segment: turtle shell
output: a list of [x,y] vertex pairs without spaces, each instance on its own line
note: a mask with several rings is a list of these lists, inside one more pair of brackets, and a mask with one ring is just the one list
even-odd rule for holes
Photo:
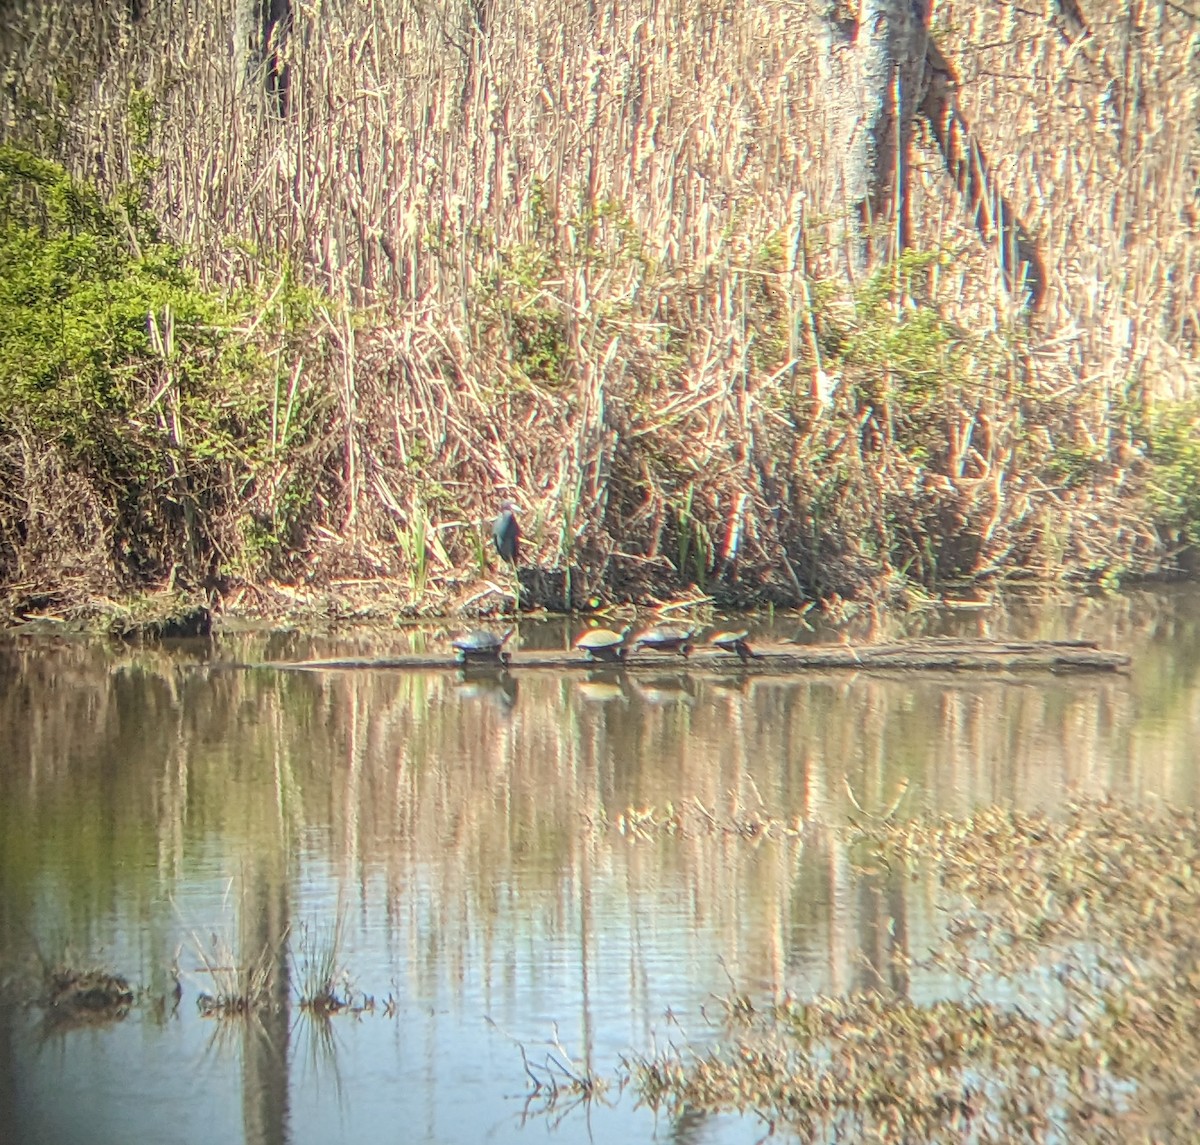
[[723,631],[713,634],[708,641],[715,646],[728,649],[734,649],[738,645],[744,643],[749,635],[748,630],[740,631]]
[[460,662],[470,659],[498,659],[506,663],[509,655],[501,651],[504,645],[512,634],[513,628],[501,635],[485,630],[473,630],[457,637],[452,642],[452,646],[456,651],[456,657]]
[[744,662],[758,658],[758,654],[752,651],[747,641],[748,631],[721,631],[714,634],[708,639],[710,644],[725,651],[734,653]]
[[682,626],[672,625],[658,625],[639,634],[634,640],[637,645],[653,648],[672,649],[678,648],[689,641],[693,634],[693,630]]
[[624,635],[605,628],[597,628],[588,630],[579,636],[575,643],[575,647],[584,650],[600,650],[618,647],[624,641]]
[[618,661],[626,655],[624,643],[626,632],[619,633],[606,629],[599,628],[589,630],[581,635],[575,642],[575,647],[586,653],[590,660]]
[[507,640],[507,634],[502,636],[495,633],[483,630],[474,630],[453,639],[452,646],[462,651],[484,653],[499,650]]

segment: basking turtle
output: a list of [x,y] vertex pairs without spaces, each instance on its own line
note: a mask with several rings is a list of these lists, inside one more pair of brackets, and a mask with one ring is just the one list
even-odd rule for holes
[[582,633],[575,642],[575,647],[585,652],[590,661],[618,661],[623,660],[628,651],[624,643],[627,632],[618,633],[605,628],[595,628]]
[[643,647],[662,652],[677,652],[685,658],[691,653],[691,639],[695,630],[677,625],[657,625],[639,634],[634,641],[635,650]]
[[758,654],[752,651],[748,643],[748,630],[740,631],[720,631],[712,635],[709,640],[710,644],[722,650],[735,653],[743,661],[747,661],[753,658],[757,658]]
[[463,664],[470,662],[498,662],[507,666],[511,658],[511,654],[502,650],[504,645],[515,630],[511,628],[501,635],[485,630],[473,630],[456,638],[452,643],[458,663]]

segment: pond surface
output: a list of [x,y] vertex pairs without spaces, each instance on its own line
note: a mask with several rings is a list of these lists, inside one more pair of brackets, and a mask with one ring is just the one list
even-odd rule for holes
[[[267,660],[390,654],[443,645],[443,631],[334,636],[227,634],[209,643],[140,649],[79,640],[19,637],[0,645],[0,970],[15,997],[38,959],[120,972],[141,992],[120,1021],[53,1024],[41,1008],[8,1003],[0,1011],[0,1139],[9,1144],[187,1143],[673,1141],[729,1145],[761,1139],[767,1128],[755,1118],[658,1118],[618,1084],[625,1060],[671,1043],[704,1045],[715,997],[735,986],[759,995],[839,993],[886,980],[917,997],[935,997],[952,986],[917,972],[898,984],[893,953],[931,950],[940,928],[937,903],[899,878],[855,867],[847,827],[867,814],[967,813],[990,803],[1051,812],[1079,794],[1195,806],[1200,785],[1194,746],[1200,737],[1200,594],[1190,589],[1095,599],[1013,600],[983,609],[932,611],[875,625],[879,638],[942,632],[1003,638],[1090,638],[1133,653],[1130,675],[1026,676],[814,674],[722,678],[664,660],[661,672],[410,673],[379,670],[290,672],[260,666]],[[207,1017],[202,999],[230,992],[233,969],[259,964],[281,1000],[248,1016]],[[321,1019],[300,1004],[321,955],[334,953],[345,1011]],[[522,626],[524,646],[566,647],[573,633],[562,626]],[[575,1102],[568,1082],[591,1075],[614,1083],[592,1103]],[[778,639],[803,634],[796,619],[758,626]]]

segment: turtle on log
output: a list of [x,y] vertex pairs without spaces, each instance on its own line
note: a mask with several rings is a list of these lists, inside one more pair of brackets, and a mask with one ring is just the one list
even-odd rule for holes
[[695,630],[683,626],[662,624],[644,631],[634,638],[634,650],[644,648],[664,652],[675,652],[687,659],[691,649],[691,640]]
[[457,662],[461,664],[472,662],[496,662],[507,665],[511,658],[511,654],[503,650],[505,644],[515,629],[511,628],[501,635],[485,630],[473,630],[454,639],[452,644]]
[[720,631],[712,635],[709,639],[710,644],[722,650],[734,653],[744,662],[748,661],[753,658],[759,658],[758,653],[753,652],[748,643],[748,630],[739,631]]
[[582,633],[574,643],[575,647],[585,653],[590,661],[598,661],[617,662],[623,660],[629,650],[624,643],[627,632],[618,633],[605,628],[595,628]]

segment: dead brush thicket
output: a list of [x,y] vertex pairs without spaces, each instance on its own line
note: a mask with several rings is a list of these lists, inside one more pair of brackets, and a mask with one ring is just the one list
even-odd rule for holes
[[[663,0],[541,8],[515,2],[296,6],[280,59],[288,65],[287,115],[246,86],[227,49],[238,6],[162,0],[130,23],[127,6],[77,2],[21,7],[2,37],[14,74],[2,136],[33,141],[114,187],[146,168],[127,126],[131,86],[152,96],[150,204],[211,286],[269,289],[286,268],[331,298],[321,334],[327,354],[284,363],[284,371],[328,392],[327,452],[280,458],[280,468],[322,465],[335,481],[305,519],[306,575],[311,583],[402,577],[408,596],[454,605],[486,569],[480,526],[502,494],[517,500],[538,565],[575,568],[587,594],[665,595],[689,582],[739,603],[875,593],[896,585],[1015,574],[1100,578],[1161,570],[1171,557],[1142,506],[1146,415],[1154,401],[1194,394],[1197,323],[1194,21],[1181,9],[1134,0],[1083,4],[1091,35],[1072,39],[1032,8],[938,3],[933,36],[957,73],[956,103],[1002,194],[1037,241],[1047,278],[1043,308],[1027,323],[1003,292],[996,258],[955,191],[932,131],[919,132],[912,170],[915,246],[931,258],[892,262],[879,283],[844,284],[843,204],[828,90],[830,57],[816,5]],[[270,516],[280,474],[250,490],[245,508]]]

